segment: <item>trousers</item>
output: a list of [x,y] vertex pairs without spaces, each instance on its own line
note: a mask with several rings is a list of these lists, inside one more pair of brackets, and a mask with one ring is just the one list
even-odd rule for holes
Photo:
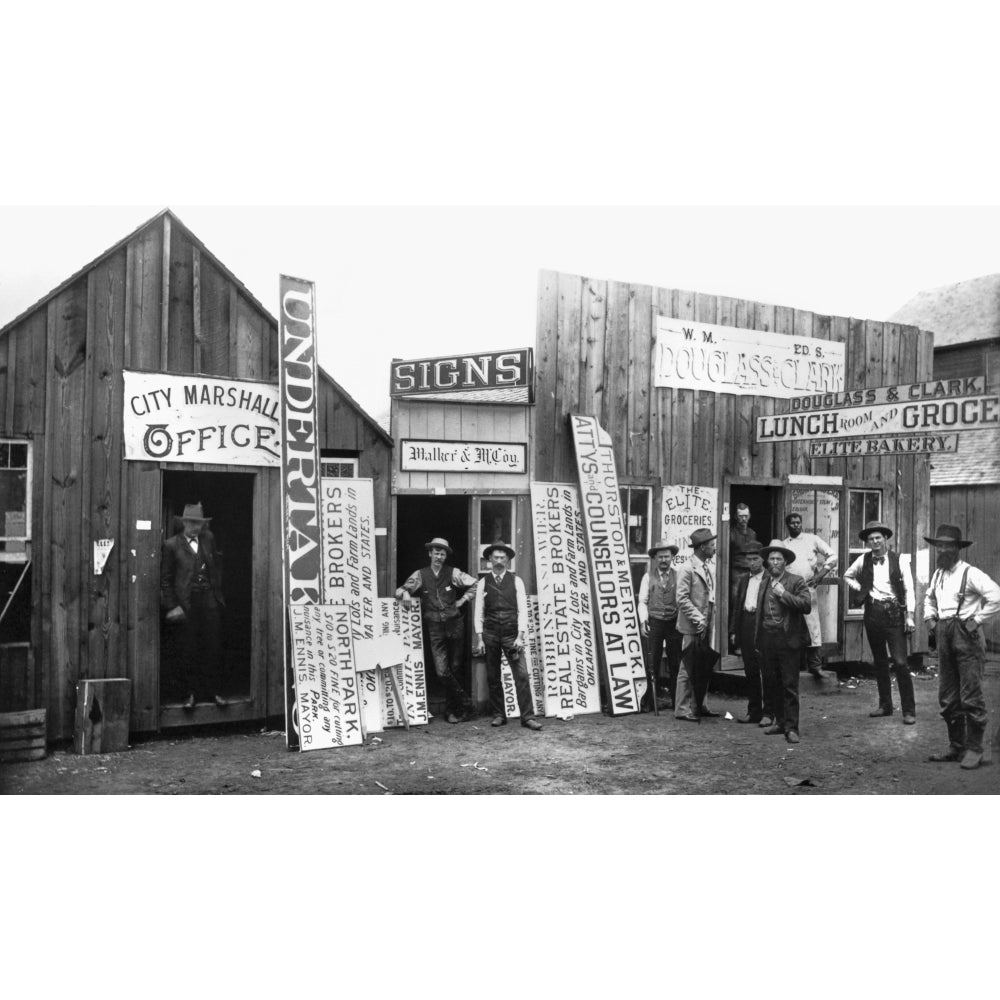
[[447,713],[460,715],[470,707],[470,699],[458,679],[456,672],[461,669],[465,650],[465,624],[462,615],[458,614],[454,617],[443,621],[425,620],[424,624],[426,631],[436,675],[444,687]]
[[651,616],[648,621],[649,632],[648,636],[649,662],[650,675],[657,687],[662,686],[661,666],[665,646],[667,665],[667,685],[671,700],[675,698],[678,673],[681,659],[682,637],[676,627],[676,617],[668,619],[659,619]]
[[747,715],[758,720],[764,716],[775,717],[772,703],[771,690],[764,685],[760,651],[755,648],[755,612],[743,610],[740,614],[737,636],[743,660],[748,692]]
[[762,630],[759,645],[761,652],[764,689],[769,691],[775,714],[775,722],[786,732],[799,731],[799,682],[800,652],[797,647],[793,648],[784,632]]
[[985,665],[984,639],[981,630],[976,638],[969,636],[965,625],[957,619],[939,622],[936,630],[939,671],[939,700],[942,716],[948,726],[950,740],[954,746],[963,745],[965,749],[983,752],[983,735],[987,725],[988,715],[982,687]]
[[504,624],[496,625],[484,623],[483,636],[491,712],[496,716],[506,717],[501,676],[501,654],[506,655],[513,675],[520,716],[522,724],[535,716],[527,671],[521,651],[513,646],[518,636],[517,624]]
[[915,700],[913,683],[907,659],[906,638],[903,624],[900,620],[903,609],[875,602],[868,602],[864,615],[864,626],[873,657],[880,708],[891,712],[893,708],[890,672],[890,663],[896,674],[903,714],[915,714]]
[[185,619],[179,624],[177,684],[181,696],[193,693],[198,701],[208,700],[221,692],[221,631],[222,621],[221,608],[211,589],[191,591]]

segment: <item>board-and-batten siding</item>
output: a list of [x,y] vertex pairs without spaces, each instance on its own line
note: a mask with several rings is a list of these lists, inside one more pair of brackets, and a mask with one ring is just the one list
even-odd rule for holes
[[[896,529],[896,549],[909,552],[925,547],[922,536],[929,533],[929,456],[809,459],[807,443],[754,444],[755,418],[779,412],[783,403],[775,399],[654,386],[655,317],[659,315],[845,343],[846,387],[863,388],[931,379],[932,335],[909,326],[831,316],[748,300],[543,271],[539,276],[536,350],[537,390],[534,443],[535,480],[576,482],[576,467],[566,415],[575,412],[596,417],[613,441],[620,481],[624,484],[684,484],[722,487],[726,477],[784,481],[792,474],[843,476],[850,485],[881,487],[887,522]],[[851,622],[845,629],[844,658],[863,658],[861,625]]]

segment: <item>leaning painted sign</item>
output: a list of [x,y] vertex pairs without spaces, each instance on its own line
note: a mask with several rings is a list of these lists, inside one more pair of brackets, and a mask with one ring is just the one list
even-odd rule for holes
[[724,393],[782,398],[842,391],[844,387],[845,344],[838,342],[658,316],[656,322],[654,358],[654,384],[658,387],[684,388]]
[[126,460],[234,465],[277,466],[280,462],[279,387],[273,384],[189,375],[184,376],[123,370],[124,389],[123,435]]
[[529,348],[413,360],[398,360],[391,362],[390,397],[400,399],[460,402],[484,402],[506,404],[529,404],[533,402],[533,351]]
[[645,669],[630,567],[628,545],[621,507],[617,473],[611,439],[594,418],[570,414],[569,418],[574,440],[580,483],[580,497],[596,606],[599,647],[609,687],[610,702],[613,714],[637,712],[646,687]]

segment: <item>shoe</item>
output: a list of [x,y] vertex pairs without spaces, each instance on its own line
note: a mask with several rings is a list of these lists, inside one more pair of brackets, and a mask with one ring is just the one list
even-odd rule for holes
[[675,716],[678,720],[699,723],[700,719],[697,715],[689,714],[684,715]]
[[672,699],[660,696],[657,698],[656,705],[658,710],[668,710],[673,709],[674,705]]
[[214,697],[214,701],[217,706],[221,708],[227,707],[229,703],[227,698],[217,694]]
[[869,713],[870,718],[891,716],[893,711],[890,707],[889,709],[881,706]]
[[800,742],[800,738],[798,733],[793,730],[789,730],[785,735],[787,743],[796,744]]
[[743,724],[761,724],[761,717],[748,714],[746,716],[737,718],[736,722]]
[[182,703],[181,707],[187,711],[194,710],[197,702],[193,693],[188,695],[186,699]]
[[959,761],[962,757],[963,752],[953,747],[949,747],[946,751],[929,755],[927,759],[930,762],[954,762]]
[[961,760],[960,767],[967,770],[977,769],[982,761],[983,755],[982,751],[966,750]]
[[780,735],[784,733],[783,727],[777,724],[773,724],[764,730],[765,735]]
[[760,720],[758,724],[760,728],[766,728],[770,727],[774,724],[774,720],[772,716],[764,715]]
[[719,717],[720,713],[712,711],[705,706],[701,706],[698,711],[699,715],[702,717]]
[[446,716],[446,722],[450,724],[458,724],[460,721],[459,717],[452,713],[448,713]]
[[808,668],[808,672],[812,674],[815,679],[820,680],[826,679],[828,676],[827,672],[820,667],[812,667]]
[[530,718],[525,720],[521,723],[523,727],[533,731],[541,731],[543,727],[538,721],[533,718]]
[[916,718],[914,714],[910,713],[911,714],[904,714],[902,720],[904,725],[915,725],[916,721]]
[[507,724],[507,719],[502,716],[495,716],[491,722],[491,726],[496,727],[503,726]]

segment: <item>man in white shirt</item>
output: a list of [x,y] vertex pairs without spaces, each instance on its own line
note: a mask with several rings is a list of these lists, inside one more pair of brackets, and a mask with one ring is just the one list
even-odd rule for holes
[[924,536],[926,541],[937,549],[936,568],[925,595],[924,616],[929,629],[932,648],[937,647],[939,672],[939,701],[948,730],[949,748],[928,758],[933,762],[960,761],[963,769],[974,769],[982,762],[983,738],[987,724],[987,711],[982,686],[985,663],[985,642],[981,626],[1000,610],[1000,587],[987,575],[960,558],[960,550],[972,544],[971,540],[963,539],[961,529],[954,525],[944,524],[938,528],[935,538]]
[[822,668],[820,648],[822,640],[816,588],[819,582],[835,568],[837,561],[836,553],[819,535],[802,531],[803,520],[800,514],[792,512],[784,517],[788,533],[782,543],[794,553],[797,573],[804,578],[810,593],[811,609],[805,618],[810,637],[809,646],[804,650],[805,666],[815,678],[822,680],[826,675]]
[[879,702],[878,707],[870,712],[870,717],[891,716],[893,712],[890,657],[896,673],[904,725],[915,724],[915,696],[907,655],[907,636],[914,631],[915,596],[911,572],[908,563],[901,561],[897,553],[888,549],[888,539],[892,537],[893,531],[878,520],[868,522],[858,536],[869,545],[869,550],[855,560],[844,574],[844,579],[850,588],[860,593],[864,599],[864,627],[873,654]]
[[[644,575],[640,584],[637,607],[641,634],[647,639],[649,673],[652,681],[651,689],[642,700],[652,705],[652,697],[657,699],[657,708],[673,708],[673,704],[679,667],[682,640],[677,628],[676,578],[673,566],[673,559],[679,551],[678,546],[661,541],[648,550],[651,562],[649,571]],[[664,644],[668,668],[666,683],[660,673]],[[665,692],[670,700],[659,701]]]
[[515,555],[515,551],[503,542],[494,542],[484,549],[483,558],[491,563],[491,571],[478,581],[475,592],[474,619],[475,638],[474,655],[485,655],[491,709],[493,713],[492,726],[499,727],[507,724],[501,678],[501,654],[505,654],[513,674],[522,727],[535,731],[541,730],[542,726],[535,717],[528,676],[522,653],[525,647],[528,616],[526,592],[522,580],[507,569],[508,563]]

